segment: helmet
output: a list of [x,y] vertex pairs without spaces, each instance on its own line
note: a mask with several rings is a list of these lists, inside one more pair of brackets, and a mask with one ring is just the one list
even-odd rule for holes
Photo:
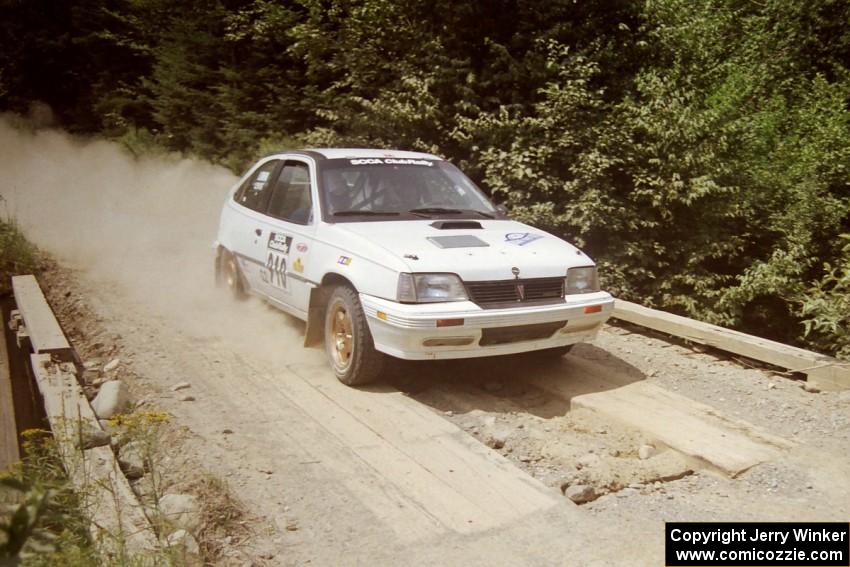
[[340,172],[331,170],[325,176],[325,193],[329,207],[331,213],[347,210],[351,207],[351,190]]

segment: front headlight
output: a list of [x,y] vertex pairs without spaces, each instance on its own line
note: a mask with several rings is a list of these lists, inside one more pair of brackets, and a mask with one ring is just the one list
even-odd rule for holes
[[589,293],[601,291],[598,281],[597,270],[595,266],[569,268],[567,272],[565,287],[565,295]]
[[420,274],[400,273],[398,282],[397,293],[398,302],[415,303],[460,301],[467,299],[466,291],[459,277],[454,274]]

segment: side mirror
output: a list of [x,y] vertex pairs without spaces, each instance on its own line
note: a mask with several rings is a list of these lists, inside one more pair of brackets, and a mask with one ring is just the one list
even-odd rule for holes
[[507,217],[508,215],[508,210],[505,204],[498,204],[496,207],[496,211],[502,216]]

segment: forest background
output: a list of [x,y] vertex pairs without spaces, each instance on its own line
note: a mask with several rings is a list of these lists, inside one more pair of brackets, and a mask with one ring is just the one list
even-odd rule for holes
[[460,1],[318,0],[99,0],[0,0],[0,111],[24,114],[48,104],[59,126],[77,134],[118,139],[132,152],[174,151],[220,163],[238,173],[260,154],[279,148],[311,146],[375,146],[428,151],[450,158],[518,219],[572,240],[597,260],[605,287],[621,298],[850,359],[850,3],[845,0],[503,0]]

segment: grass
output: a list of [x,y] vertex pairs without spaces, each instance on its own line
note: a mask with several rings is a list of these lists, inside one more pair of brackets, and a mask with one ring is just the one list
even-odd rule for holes
[[48,431],[28,430],[22,435],[25,458],[0,474],[0,501],[2,505],[0,516],[0,566],[24,565],[36,567],[56,565],[65,565],[70,567],[98,565],[98,556],[89,536],[87,520],[82,513],[79,498],[71,489],[61,463],[54,439]]
[[191,492],[196,495],[201,503],[202,522],[200,531],[197,536],[204,557],[219,557],[222,550],[220,542],[228,535],[234,536],[238,539],[248,538],[249,534],[244,525],[245,517],[238,503],[232,496],[228,485],[222,478],[209,474],[205,474],[200,478],[195,480],[191,488]]
[[[63,467],[56,440],[50,432],[41,430],[28,430],[22,434],[24,458],[0,473],[0,567],[51,567],[59,565],[66,567],[144,567],[155,566],[182,567],[190,563],[178,548],[163,547],[128,556],[122,551],[116,554],[105,555],[92,539],[85,507],[86,495],[74,491]],[[156,436],[157,425],[163,422],[159,414],[145,414],[140,416],[126,416],[122,424],[128,428],[133,440]],[[123,534],[112,534],[118,539]]]
[[33,273],[39,269],[39,257],[37,248],[25,238],[17,224],[12,220],[0,221],[0,296],[11,291],[11,277],[15,275]]

